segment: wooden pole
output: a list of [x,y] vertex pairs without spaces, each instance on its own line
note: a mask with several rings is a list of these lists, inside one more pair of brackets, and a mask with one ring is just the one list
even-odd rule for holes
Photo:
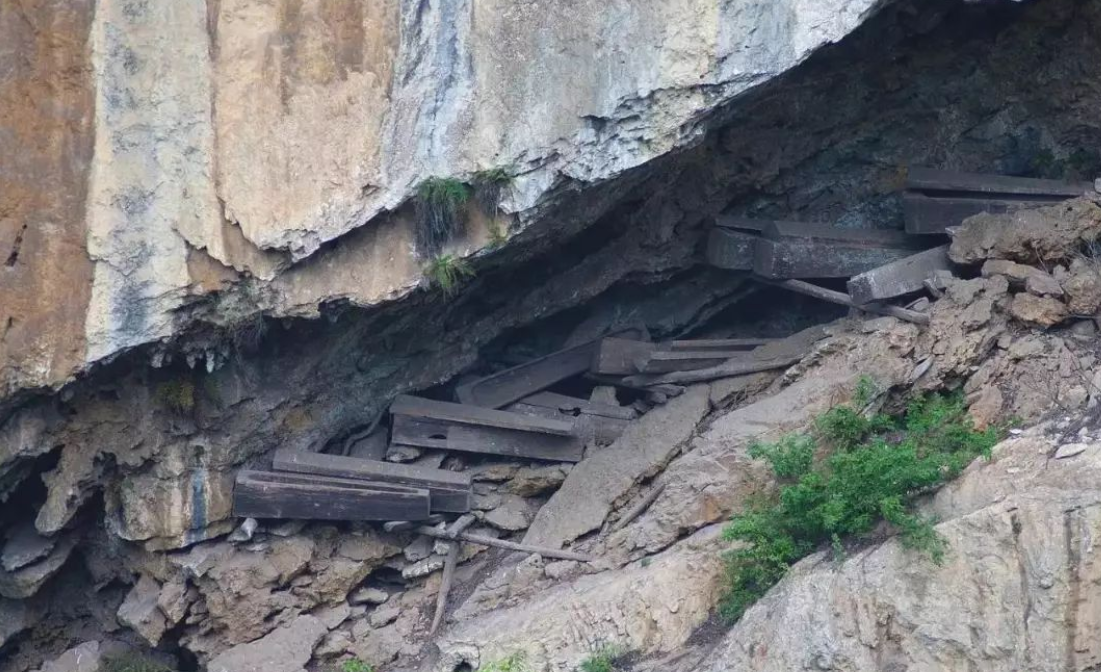
[[637,504],[628,511],[611,529],[612,533],[618,531],[624,528],[645,512],[661,494],[665,487],[664,483],[655,487]]
[[[487,546],[501,548],[506,550],[538,554],[545,557],[583,562],[594,562],[594,557],[572,552],[516,543],[485,536],[471,534],[463,532],[457,535],[456,539],[467,542]],[[423,526],[415,529],[416,533],[436,538],[451,540],[446,531],[431,527]]]
[[772,281],[767,279],[755,277],[758,281],[776,285],[783,288],[823,300],[877,314],[892,316],[902,320],[921,325],[929,325],[929,315],[922,313],[894,306],[880,304],[856,305],[847,294],[828,289],[799,280]]
[[455,540],[451,542],[446,558],[440,587],[437,596],[435,613],[430,629],[430,635],[434,635],[442,621],[446,608],[448,596],[458,562],[461,546],[457,538],[465,529],[475,522],[476,518],[470,514],[466,514],[458,519],[445,530],[445,534]]
[[708,381],[716,379],[761,372],[786,367],[798,362],[803,357],[802,353],[798,355],[761,360],[733,359],[720,365],[704,369],[674,372],[666,374],[632,376],[626,379],[630,384],[645,385],[650,384],[654,385],[674,383],[683,384]]

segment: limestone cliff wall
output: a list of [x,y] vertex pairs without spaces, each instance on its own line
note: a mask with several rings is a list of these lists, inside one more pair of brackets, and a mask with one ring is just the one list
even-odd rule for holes
[[[26,388],[58,386],[89,365],[133,347],[170,336],[188,326],[185,307],[214,292],[232,294],[247,285],[247,306],[277,314],[309,314],[325,300],[343,298],[364,306],[399,296],[417,284],[421,274],[408,219],[396,213],[429,175],[468,179],[475,171],[508,166],[516,180],[501,206],[522,226],[532,225],[557,190],[604,181],[700,138],[712,112],[740,93],[780,74],[861,24],[881,0],[763,0],[547,1],[479,0],[30,0],[0,4],[0,399]],[[476,250],[482,240],[475,233],[458,243],[462,254]],[[343,246],[325,245],[358,229],[363,232]]]

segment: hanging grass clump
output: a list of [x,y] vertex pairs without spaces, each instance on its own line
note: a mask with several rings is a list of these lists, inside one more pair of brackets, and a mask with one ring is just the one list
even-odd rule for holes
[[439,253],[445,244],[455,236],[462,227],[462,210],[471,197],[471,190],[467,185],[453,178],[430,178],[419,185],[416,203],[416,242],[418,250],[422,256],[431,257]]

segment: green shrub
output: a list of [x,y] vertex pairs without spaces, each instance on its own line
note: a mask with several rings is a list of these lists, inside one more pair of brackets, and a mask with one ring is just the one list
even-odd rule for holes
[[153,397],[162,405],[172,411],[179,414],[189,414],[195,409],[195,385],[190,379],[179,379],[166,381],[157,384]]
[[462,225],[462,211],[471,196],[471,190],[467,185],[453,178],[430,178],[419,184],[416,202],[416,212],[417,218],[416,235],[418,251],[425,256],[435,255],[447,241],[453,238]]
[[528,672],[526,660],[526,654],[522,651],[518,651],[505,658],[495,661],[483,666],[479,667],[476,672]]
[[[746,512],[733,516],[724,533],[726,539],[746,544],[726,554],[729,588],[720,605],[723,615],[733,621],[784,576],[793,563],[828,544],[842,554],[844,542],[867,534],[883,520],[896,529],[904,546],[923,552],[939,564],[943,558],[946,543],[934,530],[933,521],[912,512],[913,498],[931,491],[958,475],[975,457],[987,455],[1000,436],[998,429],[974,430],[961,394],[947,396],[933,395],[912,400],[900,419],[878,414],[868,418],[847,405],[832,409],[816,419],[814,436],[790,435],[775,443],[751,445],[750,455],[767,460],[782,485],[774,499],[752,505]],[[814,456],[821,451],[828,454],[816,463]]]
[[484,213],[495,219],[498,213],[498,209],[502,194],[505,190],[511,187],[513,180],[510,168],[496,167],[475,173],[473,177],[474,192],[476,200]]
[[134,653],[122,653],[120,654],[106,656],[103,661],[101,667],[102,672],[176,672],[172,668],[151,658]]
[[341,672],[375,672],[376,668],[373,666],[357,658],[352,658],[343,662],[340,668]]
[[613,645],[603,647],[584,660],[580,665],[581,672],[614,672],[617,668],[617,662],[625,655],[625,651],[622,647]]
[[473,278],[475,274],[466,260],[454,255],[447,254],[438,256],[431,261],[426,268],[425,273],[431,279],[433,283],[441,288],[445,295],[451,295],[455,293],[460,282],[465,278]]

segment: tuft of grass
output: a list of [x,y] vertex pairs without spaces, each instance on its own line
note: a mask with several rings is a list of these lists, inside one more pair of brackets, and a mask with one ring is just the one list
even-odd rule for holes
[[512,186],[514,180],[511,169],[506,167],[496,167],[474,173],[473,180],[475,197],[483,212],[495,218],[497,214],[500,200],[503,193]]
[[[726,553],[728,588],[719,609],[732,622],[782,578],[796,561],[827,545],[840,557],[846,541],[866,535],[884,521],[894,528],[904,546],[927,555],[934,563],[942,563],[947,543],[935,532],[934,521],[914,512],[913,499],[930,492],[957,476],[974,458],[988,455],[1002,433],[998,427],[980,431],[974,429],[961,394],[913,398],[900,418],[877,414],[869,418],[850,406],[837,406],[816,419],[814,435],[789,435],[774,443],[752,445],[750,455],[768,461],[781,486],[775,499],[759,502],[733,517],[724,531],[725,538],[745,545]],[[815,456],[823,452],[827,456],[816,461]]]
[[375,666],[369,664],[357,658],[351,658],[343,662],[340,667],[340,672],[376,672]]
[[151,658],[134,653],[123,653],[105,657],[100,668],[102,672],[176,672],[172,668]]
[[161,405],[178,414],[187,414],[193,411],[196,404],[194,383],[188,379],[180,379],[161,382],[155,388],[154,397]]
[[417,193],[416,206],[417,223],[416,234],[418,250],[425,256],[436,255],[447,241],[451,240],[462,226],[462,209],[472,196],[470,187],[457,179],[432,177],[419,184]]
[[528,672],[528,668],[526,658],[526,653],[522,651],[518,651],[504,658],[479,667],[476,672]]
[[617,662],[627,653],[623,647],[615,645],[608,645],[601,648],[582,661],[579,668],[581,672],[615,672],[617,669]]
[[435,285],[439,286],[446,296],[450,296],[455,293],[460,282],[465,279],[474,277],[475,273],[466,260],[455,255],[448,254],[435,257],[426,267],[425,273]]

